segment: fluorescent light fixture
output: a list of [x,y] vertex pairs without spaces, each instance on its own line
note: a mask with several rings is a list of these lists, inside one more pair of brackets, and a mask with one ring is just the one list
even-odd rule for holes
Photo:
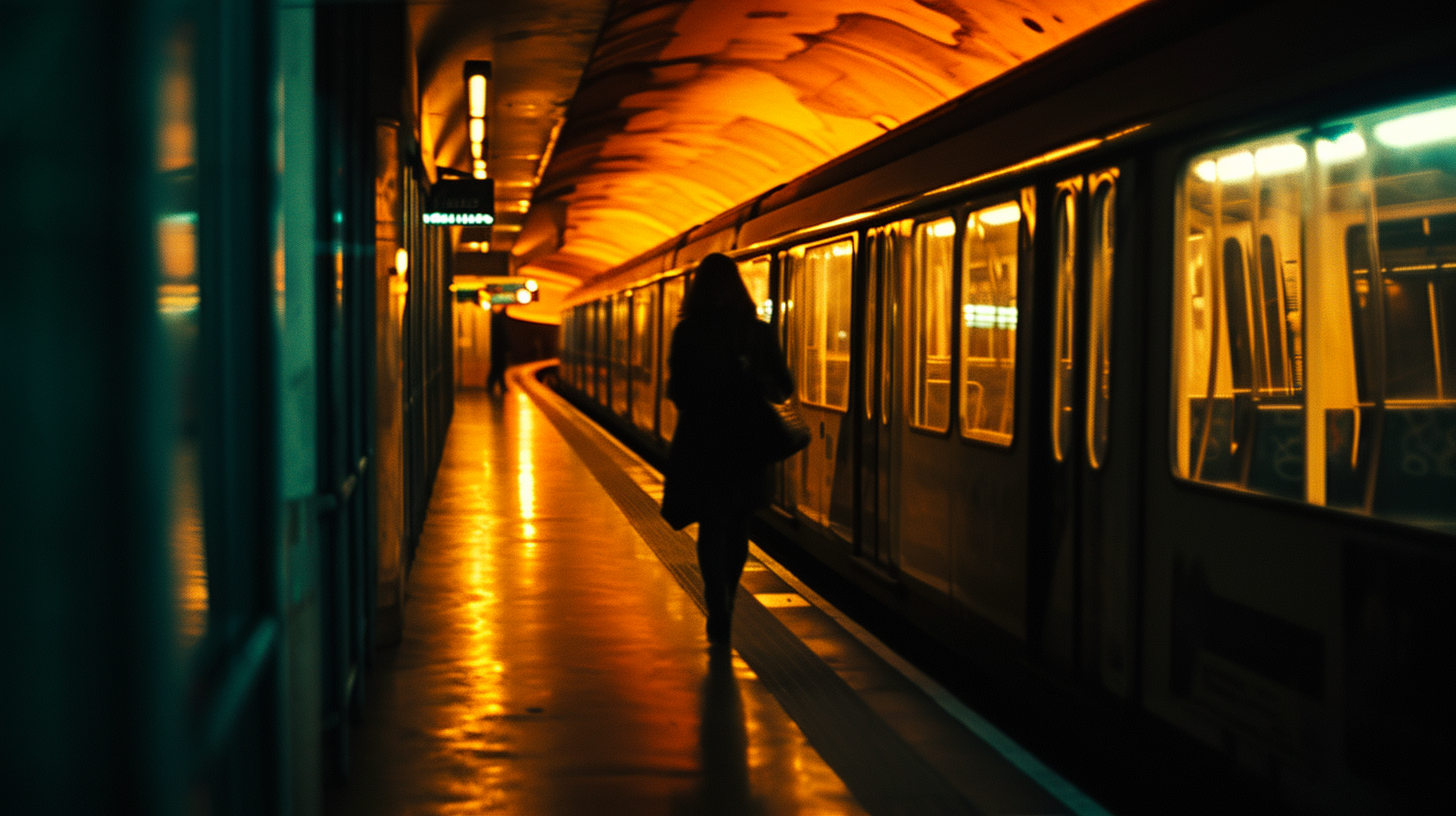
[[397,273],[402,276],[406,274],[409,264],[409,258],[407,250],[401,246],[395,253],[395,268]]
[[1358,132],[1350,131],[1333,140],[1321,139],[1317,140],[1315,146],[1316,158],[1323,163],[1334,163],[1351,160],[1362,156],[1366,151],[1366,142]]
[[1254,167],[1260,175],[1277,175],[1302,170],[1306,164],[1307,154],[1304,148],[1297,144],[1288,143],[1261,148],[1254,153]]
[[481,159],[475,159],[473,166],[473,174],[476,179],[485,179],[487,176],[487,166],[485,161]]
[[483,118],[472,118],[469,123],[469,136],[472,143],[483,143],[485,136],[485,123]]
[[928,233],[933,237],[949,237],[955,235],[956,225],[952,219],[946,218],[932,223],[928,228]]
[[1456,107],[1448,107],[1435,110],[1411,114],[1377,124],[1373,130],[1375,138],[1385,146],[1398,148],[1409,147],[1456,138]]
[[1015,223],[1020,220],[1021,213],[1019,204],[1013,202],[985,209],[974,214],[974,218],[982,224],[989,226],[997,226]]
[[471,147],[472,157],[477,160],[481,160],[483,157],[483,144],[480,142],[472,142]]
[[997,306],[984,304],[964,304],[962,309],[964,325],[968,328],[984,328],[1015,329],[1017,321],[1018,312],[1016,307]]
[[1242,181],[1252,178],[1255,167],[1253,155],[1250,151],[1243,151],[1217,159],[1217,176],[1220,181]]
[[468,77],[468,89],[470,116],[476,118],[483,118],[486,114],[486,97],[487,81],[485,76],[478,74]]

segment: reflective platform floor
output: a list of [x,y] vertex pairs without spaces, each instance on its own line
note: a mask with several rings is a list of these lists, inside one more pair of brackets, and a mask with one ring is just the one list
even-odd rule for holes
[[370,679],[365,715],[355,731],[348,783],[330,793],[330,814],[674,814],[1105,813],[984,723],[896,668],[894,655],[885,654],[758,551],[747,567],[738,603],[733,651],[709,650],[696,594],[691,535],[672,531],[655,513],[661,484],[654,472],[518,369],[504,398],[461,391],[408,588],[402,643],[384,651]]

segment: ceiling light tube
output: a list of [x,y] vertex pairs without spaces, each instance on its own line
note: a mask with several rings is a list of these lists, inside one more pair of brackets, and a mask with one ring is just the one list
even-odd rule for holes
[[485,138],[485,123],[483,119],[479,118],[471,118],[469,125],[469,133],[471,142],[476,143],[483,143]]
[[486,114],[486,99],[487,81],[484,75],[477,74],[469,77],[468,84],[469,104],[470,116],[476,118],[483,118]]

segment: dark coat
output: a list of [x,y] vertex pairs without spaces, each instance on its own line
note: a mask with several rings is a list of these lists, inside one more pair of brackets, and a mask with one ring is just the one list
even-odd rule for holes
[[674,330],[669,351],[667,394],[679,411],[666,469],[662,515],[675,530],[709,516],[721,518],[749,513],[768,504],[771,494],[770,466],[749,456],[754,428],[765,400],[781,401],[792,395],[794,384],[771,326],[758,320],[736,320],[727,315],[713,314],[683,319]]

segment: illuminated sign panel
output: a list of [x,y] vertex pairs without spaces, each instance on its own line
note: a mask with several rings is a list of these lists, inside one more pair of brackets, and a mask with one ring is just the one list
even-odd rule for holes
[[442,178],[431,188],[422,218],[424,224],[434,225],[488,226],[494,224],[494,179],[483,179]]

